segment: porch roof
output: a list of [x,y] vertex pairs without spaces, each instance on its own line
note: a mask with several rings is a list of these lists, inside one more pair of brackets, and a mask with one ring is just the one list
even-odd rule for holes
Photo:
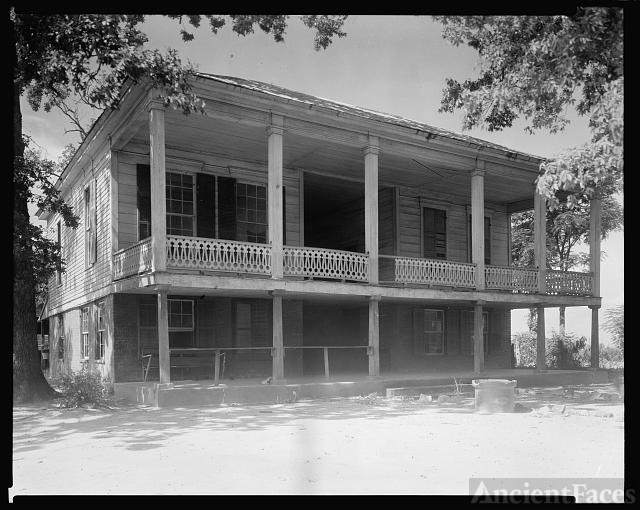
[[414,120],[391,114],[381,112],[315,96],[296,91],[279,86],[258,81],[234,77],[198,72],[197,75],[203,78],[250,90],[285,100],[324,108],[372,120],[400,126],[459,141],[505,152],[514,155],[518,155],[535,160],[544,161],[542,157],[508,148],[488,141],[436,127]]

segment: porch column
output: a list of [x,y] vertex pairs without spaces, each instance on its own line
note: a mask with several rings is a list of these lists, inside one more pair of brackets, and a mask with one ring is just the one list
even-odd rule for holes
[[595,197],[590,202],[590,271],[592,274],[592,295],[596,297],[600,297],[600,267],[601,245],[601,216],[602,202],[600,197]]
[[590,365],[592,369],[599,369],[599,319],[598,315],[600,306],[595,305],[593,306],[589,306],[592,312],[591,325],[591,361]]
[[534,197],[534,254],[535,262],[538,268],[538,291],[542,294],[546,294],[546,199],[536,191]]
[[165,134],[164,107],[158,100],[152,100],[149,104],[150,160],[150,173],[151,213],[151,227],[152,271],[164,271],[166,267],[166,187],[165,164]]
[[272,378],[274,383],[280,383],[284,381],[284,357],[283,334],[282,295],[274,293],[272,298],[273,300],[273,323],[272,372]]
[[484,185],[485,165],[484,161],[476,161],[476,166],[471,173],[471,198],[472,220],[472,261],[476,266],[476,290],[484,290],[485,286],[485,277],[484,262],[485,258],[484,247]]
[[546,354],[545,350],[546,346],[545,337],[545,308],[539,306],[537,309],[537,324],[536,328],[537,334],[536,365],[536,370],[544,370],[546,367]]
[[272,266],[272,278],[279,279],[283,278],[283,197],[282,189],[283,185],[283,116],[272,114],[271,119],[271,125],[267,128],[268,140],[268,198],[267,196],[269,221],[268,225],[269,241],[272,252],[271,260]]
[[376,377],[380,375],[379,350],[379,306],[380,296],[372,296],[369,298],[368,323],[368,346],[369,376],[371,377]]
[[483,316],[483,309],[482,302],[476,302],[474,305],[474,331],[473,335],[474,345],[474,373],[481,373],[484,369],[484,339]]
[[369,136],[368,145],[364,148],[365,170],[365,250],[368,254],[369,258],[369,283],[376,284],[379,282],[378,264],[378,157],[380,152],[378,144],[378,138],[374,136]]
[[170,360],[169,343],[168,320],[168,299],[166,290],[162,290],[157,293],[158,311],[158,335],[159,379],[160,383],[170,383]]

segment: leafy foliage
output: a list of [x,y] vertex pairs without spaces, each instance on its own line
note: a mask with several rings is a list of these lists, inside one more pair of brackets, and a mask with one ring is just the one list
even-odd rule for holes
[[563,130],[568,123],[565,110],[573,104],[580,115],[589,115],[592,132],[592,142],[540,165],[544,173],[538,181],[538,189],[555,207],[558,203],[557,190],[569,191],[568,205],[572,207],[575,194],[590,196],[602,185],[621,185],[623,162],[623,14],[621,8],[578,8],[572,16],[435,16],[443,26],[443,37],[456,46],[465,43],[479,53],[478,78],[461,82],[448,78],[443,94],[440,112],[463,111],[463,130],[478,126],[493,131],[511,127],[514,121],[522,115],[527,122],[525,129],[531,133],[540,129],[547,129],[553,133]]
[[623,352],[624,350],[624,305],[622,305],[609,309],[605,313],[604,329],[610,333],[615,346]]
[[[579,243],[588,243],[590,230],[590,205],[588,200],[583,197],[575,202],[573,207],[561,202],[557,208],[546,212],[546,239],[547,257],[546,264],[547,268],[566,271],[587,263],[588,259],[584,253],[576,253],[574,250]],[[534,212],[530,210],[511,215],[512,240],[512,259],[513,265],[521,267],[530,267],[535,265],[534,252]],[[610,233],[621,229],[623,225],[623,209],[613,196],[607,196],[602,199],[601,232],[602,239],[606,239]]]
[[63,375],[57,385],[62,395],[60,406],[64,408],[74,408],[89,404],[87,405],[103,406],[107,404],[109,400],[110,390],[109,382],[102,377],[98,372],[92,372],[84,368],[80,371]]
[[[586,338],[570,334],[562,335],[554,332],[551,337],[547,337],[545,341],[545,363],[548,368],[567,369],[590,367],[590,346]],[[537,354],[537,338],[535,332],[525,332],[514,335],[512,339],[516,360],[516,367],[532,368],[536,366]]]
[[[70,206],[63,201],[55,184],[60,171],[60,165],[44,158],[34,144],[31,138],[24,134],[23,141],[25,148],[24,154],[16,156],[14,164],[14,176],[15,196],[17,200],[23,200],[41,209],[60,213],[67,227],[76,228],[79,220]],[[14,251],[29,259],[33,272],[34,280],[37,288],[41,290],[46,287],[47,282],[56,270],[64,271],[64,263],[58,245],[45,236],[41,227],[30,223],[29,219],[19,214],[14,214]],[[21,276],[16,273],[16,279]]]

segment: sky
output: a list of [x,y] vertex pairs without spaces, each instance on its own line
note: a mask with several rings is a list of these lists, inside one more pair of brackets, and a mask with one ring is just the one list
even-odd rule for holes
[[[337,39],[326,50],[314,51],[313,32],[292,16],[282,44],[258,30],[243,38],[225,27],[215,35],[210,32],[206,22],[196,31],[194,41],[184,43],[180,36],[178,22],[158,16],[149,16],[144,26],[151,47],[177,49],[183,61],[188,60],[203,72],[257,80],[313,95],[404,117],[461,133],[462,114],[437,113],[446,77],[461,80],[475,78],[476,52],[465,46],[454,47],[441,38],[441,26],[428,16],[349,16],[343,28],[348,36]],[[497,132],[474,129],[464,133],[511,148],[544,157],[552,157],[564,149],[580,145],[589,139],[587,120],[568,109],[569,126],[563,133],[551,134],[541,131],[531,136],[523,130],[524,122],[516,122],[512,128]],[[46,157],[57,159],[66,144],[78,141],[74,133],[65,134],[65,119],[58,113],[33,112],[25,101],[21,101],[24,130],[36,140]],[[601,264],[602,325],[604,310],[624,303],[624,233],[616,231],[601,243],[606,255]],[[591,311],[585,307],[567,308],[567,331],[590,338]],[[512,333],[526,330],[527,309],[512,312]],[[558,329],[558,310],[548,309],[546,315],[547,334]],[[609,335],[601,329],[601,342],[609,343]],[[98,117],[98,111],[86,113],[86,119]]]

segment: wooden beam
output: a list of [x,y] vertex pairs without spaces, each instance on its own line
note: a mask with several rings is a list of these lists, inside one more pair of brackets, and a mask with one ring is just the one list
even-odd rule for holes
[[476,161],[476,167],[471,173],[471,198],[472,220],[472,261],[476,266],[476,289],[481,290],[485,288],[484,260],[485,256],[484,249],[484,177],[485,173],[483,161]]
[[369,282],[373,284],[377,284],[379,280],[378,267],[378,253],[379,249],[378,230],[378,161],[379,149],[377,137],[370,136],[368,145],[364,149],[365,183],[365,250],[368,254],[369,258]]
[[157,310],[158,316],[158,345],[159,367],[159,380],[161,384],[170,383],[170,360],[169,343],[168,320],[168,300],[167,291],[162,291],[157,293],[157,300],[158,306]]
[[602,202],[601,198],[597,197],[592,199],[590,203],[590,270],[593,274],[592,295],[596,297],[600,297],[600,267],[601,245],[601,220]]
[[474,305],[474,331],[473,335],[474,345],[474,373],[478,374],[484,371],[484,339],[483,316],[483,305],[476,302]]
[[152,267],[154,272],[166,270],[166,205],[165,140],[164,109],[160,101],[152,101],[149,105],[150,151],[151,208],[151,230],[152,238],[151,242],[153,255],[152,260]]
[[537,307],[537,324],[536,329],[537,333],[536,366],[536,370],[544,370],[546,367],[546,353],[545,351],[546,347],[545,324],[545,307]]
[[276,115],[272,115],[271,124],[267,129],[268,137],[268,203],[269,225],[268,230],[272,253],[272,279],[283,279],[283,233],[282,229],[283,221],[283,205],[282,201],[283,173],[283,117]]
[[272,298],[273,307],[273,318],[272,322],[273,326],[273,345],[272,372],[272,378],[274,383],[282,383],[284,380],[284,357],[283,334],[282,294],[274,294]]
[[599,369],[599,319],[598,315],[600,306],[589,306],[592,312],[591,329],[591,361],[590,366],[594,369]]
[[538,286],[540,294],[546,294],[546,199],[536,191],[534,198],[534,254],[535,262],[538,268]]
[[369,369],[369,377],[376,377],[380,375],[379,342],[379,302],[380,298],[377,296],[372,296],[368,305],[368,323]]
[[506,212],[509,214],[516,213],[528,210],[534,209],[534,199],[532,198],[522,200],[513,202],[506,204]]

